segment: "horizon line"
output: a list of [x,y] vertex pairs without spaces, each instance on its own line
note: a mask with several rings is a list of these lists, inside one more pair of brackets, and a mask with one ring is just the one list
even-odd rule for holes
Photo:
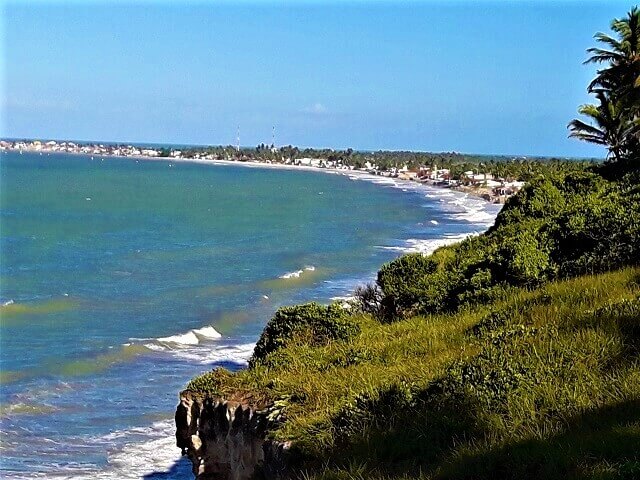
[[[530,154],[465,152],[456,150],[442,150],[442,151],[411,149],[399,149],[379,148],[375,149],[348,147],[322,146],[306,146],[290,144],[286,144],[276,145],[277,148],[290,146],[300,149],[344,151],[351,149],[355,152],[365,152],[369,153],[386,152],[404,152],[430,154],[450,154],[476,156],[508,157],[530,159],[563,159],[594,160],[605,161],[607,156],[569,156],[553,154],[537,155]],[[237,147],[232,143],[225,144],[221,143],[216,144],[212,143],[207,144],[171,142],[172,143],[141,141],[101,140],[96,140],[44,137],[7,137],[1,136],[0,141],[38,141],[75,142],[85,144],[111,144],[136,146],[153,145],[191,147]],[[240,145],[240,149],[254,149],[256,146],[248,145]],[[271,145],[264,142],[260,142],[266,145]]]

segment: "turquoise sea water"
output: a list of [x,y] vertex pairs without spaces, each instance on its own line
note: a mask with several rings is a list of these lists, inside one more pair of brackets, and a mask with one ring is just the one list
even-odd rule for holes
[[264,324],[279,305],[310,300],[326,301],[349,294],[355,285],[371,279],[381,264],[410,249],[427,251],[450,239],[486,229],[500,208],[457,193],[373,177],[301,171],[95,157],[82,156],[0,153],[0,458],[0,476],[7,478],[59,477],[72,478],[190,478],[190,468],[174,445],[172,417],[178,393],[191,377],[220,364],[234,369],[243,366]]

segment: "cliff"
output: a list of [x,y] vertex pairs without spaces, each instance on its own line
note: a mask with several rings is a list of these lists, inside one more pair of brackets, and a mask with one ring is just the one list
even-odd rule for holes
[[602,478],[601,472],[613,470],[615,478],[639,478],[640,422],[640,268],[629,268],[608,273],[552,282],[536,289],[511,290],[507,298],[472,310],[421,317],[413,317],[385,323],[359,313],[351,319],[361,327],[353,336],[320,343],[308,331],[256,362],[254,367],[232,372],[217,368],[192,380],[181,395],[176,415],[177,443],[190,458],[196,479],[235,479],[292,477],[313,479],[358,478],[393,480],[412,478],[464,480],[501,478],[516,480],[524,478],[573,479]]
[[271,422],[268,409],[258,410],[245,403],[225,400],[219,397],[205,396],[186,390],[180,394],[180,402],[175,413],[177,445],[191,460],[195,477],[199,480],[247,480],[253,478],[276,478],[284,472],[289,444],[273,441],[266,438],[267,428]]
[[640,182],[635,174],[613,181],[591,171],[542,174],[508,202],[489,231],[428,255],[408,254],[382,266],[375,283],[357,290],[353,309],[308,304],[280,308],[265,327],[247,369],[234,372],[218,368],[192,379],[183,393],[177,416],[179,445],[191,458],[197,478],[275,478],[292,474],[315,480],[358,478],[396,480],[409,478],[475,480],[538,478],[553,479],[640,478],[640,263]]

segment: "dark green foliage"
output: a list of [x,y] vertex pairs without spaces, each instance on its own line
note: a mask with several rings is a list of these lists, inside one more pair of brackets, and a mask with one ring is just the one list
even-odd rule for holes
[[[530,220],[537,219],[544,219],[563,209],[565,201],[564,193],[555,183],[546,178],[538,178],[525,186],[519,193],[508,200],[505,206],[498,215],[491,231],[510,224],[515,224],[524,219]],[[556,178],[561,177],[559,174]]]
[[542,282],[553,276],[554,267],[551,262],[548,238],[543,231],[545,224],[544,220],[532,220],[522,221],[518,224],[505,226],[498,232],[505,240],[497,242],[497,249],[490,263],[495,276],[513,285],[534,285]]
[[381,293],[382,316],[388,320],[412,314],[452,311],[464,304],[485,303],[504,297],[509,288],[520,286],[532,287],[553,279],[571,277],[586,273],[596,273],[636,264],[640,261],[640,193],[633,173],[617,181],[606,180],[597,173],[586,171],[571,171],[535,180],[507,202],[492,228],[485,234],[439,250],[429,257],[413,254],[402,257],[384,266],[379,273],[377,283]]
[[353,321],[347,310],[337,303],[326,306],[315,303],[290,306],[279,308],[272,319],[268,322],[257,343],[250,361],[250,367],[265,360],[268,355],[283,347],[293,340],[301,341],[310,345],[322,345],[334,340],[345,340],[357,333],[359,329],[358,324]]
[[419,253],[415,253],[402,256],[382,267],[377,276],[377,284],[384,294],[381,304],[384,318],[392,319],[398,316],[406,316],[412,314],[420,307],[422,302],[429,302],[438,295],[437,290],[432,288],[434,285],[428,281],[437,271],[437,262]]

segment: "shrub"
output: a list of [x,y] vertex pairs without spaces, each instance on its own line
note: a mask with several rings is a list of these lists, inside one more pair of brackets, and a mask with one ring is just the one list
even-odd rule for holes
[[273,317],[266,325],[256,345],[249,364],[252,368],[256,363],[264,361],[268,355],[283,347],[293,340],[295,340],[313,345],[322,345],[334,340],[345,340],[358,333],[359,327],[347,310],[337,303],[326,306],[313,302],[306,304],[282,307],[278,309]]
[[358,286],[354,292],[354,296],[356,300],[356,307],[360,312],[372,315],[376,318],[380,317],[382,313],[382,304],[383,294],[379,287],[374,283],[370,283],[363,286]]
[[500,242],[497,254],[493,261],[493,270],[497,273],[496,277],[501,278],[514,285],[536,285],[546,280],[553,275],[553,268],[549,252],[548,238],[540,231],[543,221],[535,221],[521,222],[520,224],[503,228],[500,233],[509,240]]
[[563,209],[565,204],[565,196],[556,183],[549,179],[541,178],[533,181],[528,184],[516,195],[510,198],[502,210],[498,215],[494,226],[492,230],[505,225],[517,223],[523,219],[543,219],[548,218]]
[[573,276],[585,273],[597,273],[627,265],[637,263],[640,256],[640,202],[617,184],[608,184],[587,195],[579,195],[568,209],[560,214],[555,222],[548,227],[549,235],[554,240],[552,256],[555,262],[559,264],[561,276]]
[[639,173],[629,173],[619,181],[608,181],[593,171],[548,171],[545,177],[536,178],[518,194],[510,199],[498,216],[494,226],[485,234],[469,238],[458,244],[441,248],[429,256],[409,254],[384,265],[378,274],[377,289],[362,290],[360,294],[370,312],[388,321],[413,315],[454,311],[462,305],[485,303],[504,297],[511,287],[532,287],[553,279],[571,277],[587,273],[599,273],[629,265],[637,265],[640,260],[640,188],[637,184]]
[[383,295],[381,303],[383,317],[388,320],[397,317],[407,316],[415,312],[419,305],[430,293],[434,293],[430,275],[436,273],[438,265],[435,260],[420,253],[413,253],[402,256],[395,260],[384,265],[378,273],[377,278],[377,284]]

